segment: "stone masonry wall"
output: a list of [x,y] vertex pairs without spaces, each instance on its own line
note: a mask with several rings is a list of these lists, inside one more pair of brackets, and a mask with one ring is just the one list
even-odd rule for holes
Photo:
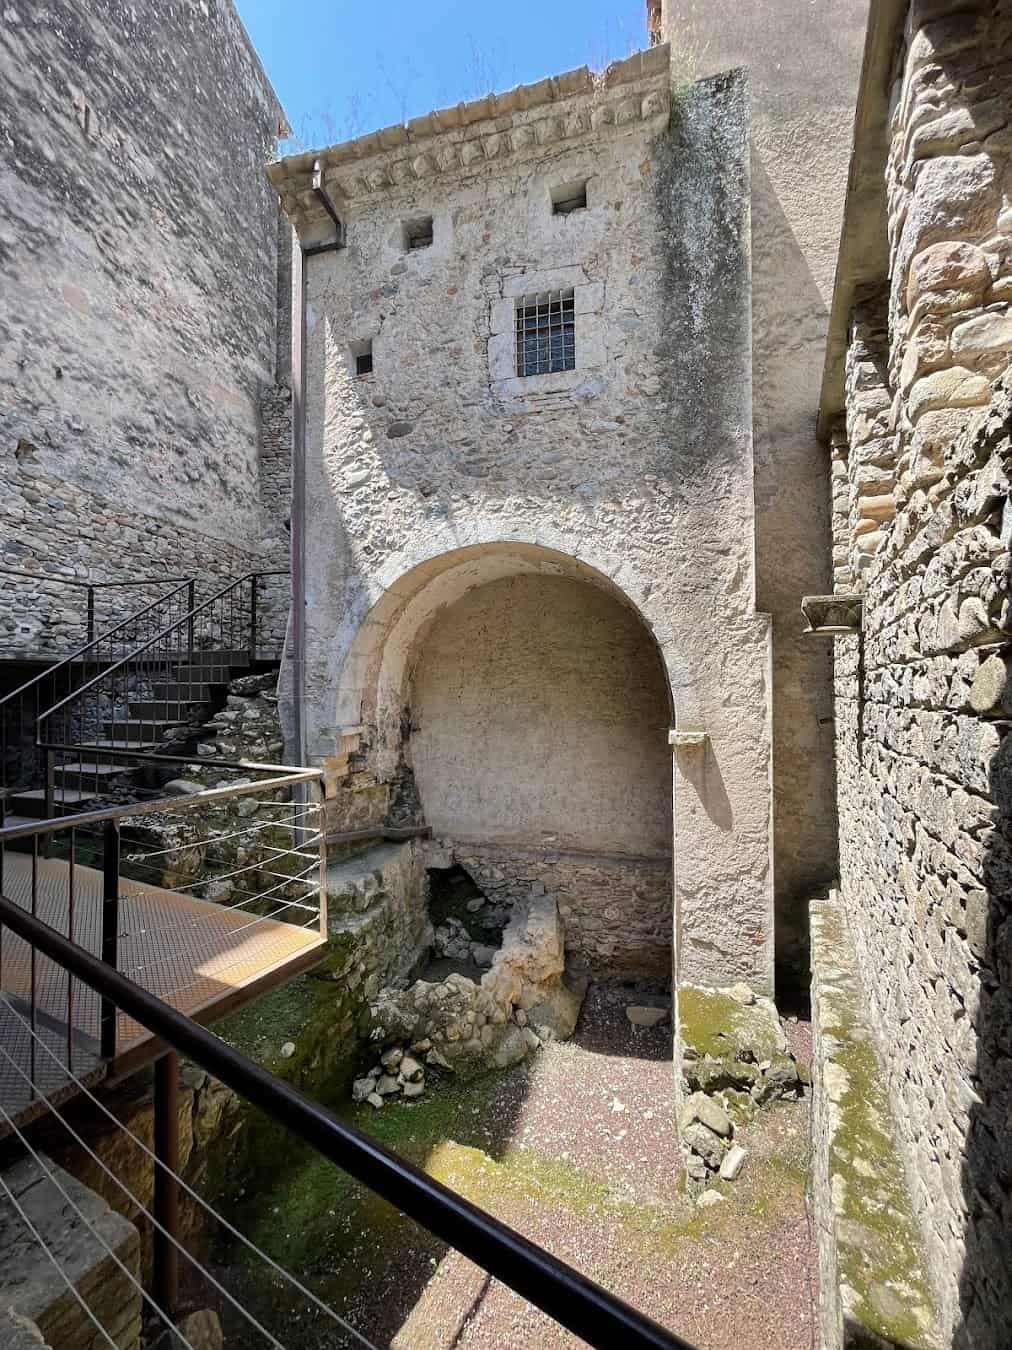
[[466,868],[488,899],[514,906],[535,890],[556,895],[565,931],[567,961],[575,972],[587,971],[599,978],[671,979],[671,857],[643,858],[567,853],[550,848],[534,849],[474,845],[457,842],[452,845],[453,858]]
[[[98,7],[53,0],[42,8],[17,1],[0,16],[0,116],[7,140],[0,164],[0,268],[4,301],[0,322],[0,524],[2,565],[20,567],[28,561],[100,580],[166,572],[213,580],[285,551],[262,546],[264,506],[279,511],[276,491],[260,500],[258,435],[261,394],[275,382],[277,205],[263,170],[282,128],[283,114],[230,0],[202,4],[111,1]],[[67,650],[69,606],[43,586],[28,603],[35,613],[38,655]]]
[[659,12],[662,39],[671,42],[673,67],[700,76],[740,65],[748,68],[751,111],[750,161],[751,313],[756,520],[756,604],[772,616],[773,831],[778,985],[803,983],[807,975],[807,896],[835,875],[836,833],[831,719],[832,675],[828,647],[803,637],[798,597],[828,587],[827,464],[816,442],[814,425],[847,180],[855,101],[869,0],[653,0],[649,9]]
[[1012,136],[1012,11],[1008,5],[917,0],[910,8],[894,70],[887,174],[890,274],[881,291],[862,294],[852,316],[847,371],[847,427],[833,436],[836,588],[864,592],[864,634],[836,643],[837,746],[843,892],[884,1059],[930,1273],[941,1305],[943,1331],[958,1347],[1006,1347],[1012,1308],[1009,1102],[1012,1091],[1012,912],[1012,852],[1008,661],[1012,381],[1007,373],[1012,342]]
[[[708,733],[705,746],[674,752],[677,960],[685,979],[772,988],[772,885],[768,619],[755,608],[749,309],[747,98],[743,75],[733,71],[672,92],[667,48],[659,44],[595,77],[580,69],[322,151],[324,178],[347,226],[347,247],[307,260],[307,557],[306,721],[309,754],[334,774],[335,803],[357,778],[363,789],[343,825],[380,800],[403,769],[403,746],[412,726],[411,675],[436,615],[469,591],[522,572],[571,577],[606,590],[636,612],[651,631],[666,670],[676,724]],[[516,374],[516,305],[524,296],[574,289],[576,368],[522,378]],[[271,167],[271,177],[307,246],[334,233],[311,193],[312,156],[297,156]],[[552,197],[585,183],[587,208],[557,214]],[[406,227],[421,217],[434,222],[431,245],[408,248]],[[359,375],[354,358],[372,341],[372,372]],[[449,820],[439,833],[464,834]],[[668,727],[655,731],[666,750]]]

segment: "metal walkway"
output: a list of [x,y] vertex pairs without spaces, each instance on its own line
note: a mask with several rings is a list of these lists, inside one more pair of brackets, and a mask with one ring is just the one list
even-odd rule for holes
[[[317,926],[305,928],[183,895],[174,891],[120,878],[118,965],[120,972],[173,1007],[200,1022],[222,1015],[316,962],[325,943]],[[20,1019],[31,1017],[33,986],[35,1030],[78,1077],[129,1072],[154,1058],[166,1048],[141,1025],[122,1012],[117,1017],[116,1057],[104,1067],[99,1056],[100,998],[10,931],[0,933],[0,989],[15,1011],[0,1003],[0,1033],[5,1047],[50,1099],[64,1094],[69,1080],[41,1050],[32,1062],[34,1043]],[[33,866],[35,870],[36,917],[95,955],[101,954],[103,876],[94,868],[7,850],[3,862],[2,894],[23,909],[32,911]],[[6,1061],[0,1064],[0,1105],[17,1120],[29,1119],[42,1105],[32,1100],[25,1082]]]

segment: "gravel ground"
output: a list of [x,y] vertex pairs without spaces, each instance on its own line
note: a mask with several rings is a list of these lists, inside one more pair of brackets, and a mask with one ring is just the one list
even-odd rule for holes
[[[815,1342],[816,1267],[806,1201],[808,1102],[775,1105],[737,1135],[750,1153],[739,1181],[717,1187],[724,1199],[710,1208],[698,1209],[679,1189],[679,1157],[672,1127],[671,1028],[633,1029],[624,1014],[629,992],[598,985],[590,990],[574,1041],[548,1047],[515,1070],[469,1085],[435,1084],[419,1102],[355,1110],[350,1118],[448,1184],[703,1350],[810,1350]],[[406,1350],[552,1350],[584,1344],[482,1271],[358,1188],[310,1164],[292,1179],[255,1237],[290,1265],[376,1345]],[[352,1344],[309,1315],[302,1320],[301,1347],[334,1347]],[[801,1021],[786,1028],[798,1058],[807,1054],[807,1025]]]

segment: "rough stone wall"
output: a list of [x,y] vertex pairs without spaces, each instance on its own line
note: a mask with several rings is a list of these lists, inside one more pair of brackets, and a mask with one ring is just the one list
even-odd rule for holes
[[878,1057],[852,938],[835,891],[811,904],[812,962],[813,1099],[812,1119],[813,1189],[819,1256],[819,1304],[822,1350],[890,1346],[905,1350],[936,1349],[936,1315],[903,1167],[902,1152]]
[[820,379],[848,173],[848,160],[868,0],[662,0],[661,36],[672,44],[672,67],[687,79],[739,65],[748,69],[751,107],[752,364],[756,512],[756,605],[773,618],[772,698],[773,704],[774,853],[778,978],[790,983],[807,978],[807,899],[814,887],[833,878],[836,850],[831,715],[831,665],[826,647],[802,637],[800,595],[828,589],[827,457],[814,438]]
[[[349,807],[365,814],[401,771],[409,671],[436,610],[477,586],[523,570],[576,576],[632,604],[651,628],[664,661],[678,725],[706,731],[709,743],[675,751],[676,902],[680,968],[702,983],[744,978],[765,989],[772,983],[768,624],[754,606],[745,89],[740,75],[725,75],[681,91],[672,111],[666,48],[657,45],[595,81],[582,70],[325,151],[325,180],[347,223],[347,248],[308,259],[307,448],[307,718],[310,754],[333,771],[336,799],[356,774],[363,790]],[[576,369],[523,381],[513,373],[515,299],[570,285],[578,296]],[[306,243],[327,238],[328,224],[311,199],[308,156],[275,165],[272,176]],[[554,215],[550,191],[586,179],[587,209]],[[423,214],[434,219],[433,245],[406,251],[402,225]],[[371,338],[374,372],[356,377],[353,354]]]
[[1007,6],[917,1],[908,11],[891,94],[887,178],[890,273],[880,295],[863,295],[852,317],[847,370],[847,431],[834,436],[837,586],[864,592],[864,634],[836,642],[837,741],[843,890],[907,1156],[913,1198],[942,1312],[943,1331],[956,1346],[1006,1346],[1012,1317],[1010,1154],[1009,1135],[1012,917],[1009,909],[1012,845],[1006,666],[1009,628],[1009,471],[1012,466],[1009,297],[1012,292],[1012,247],[1008,198],[1012,22]]
[[565,933],[567,962],[574,971],[592,973],[596,978],[671,979],[672,888],[670,854],[638,858],[625,855],[583,854],[546,847],[525,849],[450,841],[454,859],[467,869],[485,895],[495,902],[517,906],[535,890],[556,895]]
[[52,0],[44,8],[7,4],[0,19],[0,115],[7,137],[0,165],[0,255],[4,300],[0,324],[0,504],[5,565],[19,566],[30,557],[103,580],[160,571],[214,577],[261,554],[262,516],[258,472],[258,418],[262,389],[275,381],[276,201],[262,173],[284,118],[230,0],[203,5],[111,2],[99,7]]
[[[257,550],[180,525],[169,526],[160,518],[128,509],[124,503],[81,488],[65,478],[57,467],[45,468],[34,455],[17,461],[14,456],[0,472],[0,565],[37,574],[37,580],[0,575],[0,654],[5,658],[63,656],[87,642],[87,596],[84,588],[60,585],[59,573],[97,581],[127,581],[134,577],[198,577],[201,594],[211,594],[230,580],[267,563]],[[158,585],[96,589],[96,630],[97,634],[174,589],[174,581]],[[275,629],[284,632],[284,618],[276,621],[264,614],[264,647],[275,641]]]

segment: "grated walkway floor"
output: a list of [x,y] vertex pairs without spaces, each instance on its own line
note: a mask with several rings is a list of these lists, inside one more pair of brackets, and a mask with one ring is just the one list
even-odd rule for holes
[[[227,1000],[230,1008],[276,981],[297,962],[300,968],[323,943],[317,925],[306,928],[194,898],[173,891],[121,877],[117,969],[185,1014],[202,1017]],[[33,1074],[46,1097],[65,1091],[69,1084],[68,1066],[77,1077],[99,1071],[100,1000],[97,995],[10,932],[0,933],[0,989],[14,1009],[0,1001],[0,1044],[10,1058],[0,1055],[0,1105],[10,1116],[24,1115],[33,1098],[22,1074]],[[3,859],[2,890],[6,898],[32,911],[33,867],[36,917],[95,954],[100,954],[103,877],[97,869],[8,851]],[[155,1038],[130,1017],[120,1013],[117,1024],[117,1065],[127,1054],[134,1055]],[[29,1019],[34,988],[35,1032],[59,1057],[59,1065],[36,1043],[32,1062],[32,1038],[17,1014]]]

